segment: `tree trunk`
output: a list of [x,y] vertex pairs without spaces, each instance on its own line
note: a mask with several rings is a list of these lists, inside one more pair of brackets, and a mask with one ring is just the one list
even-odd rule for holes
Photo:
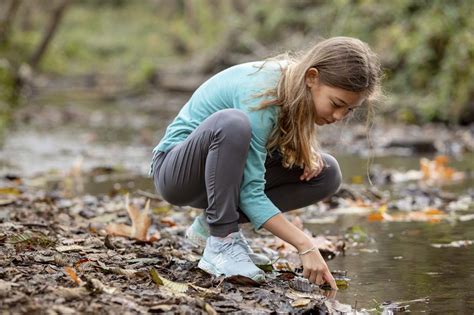
[[21,0],[11,0],[10,4],[6,13],[5,17],[2,17],[2,19],[0,22],[0,44],[2,44],[8,41],[10,29],[14,19],[16,13],[21,3]]
[[32,56],[29,63],[32,68],[35,69],[39,63],[44,54],[56,31],[60,23],[66,9],[70,2],[69,0],[64,0],[54,11],[50,20],[50,22],[44,34],[43,38],[38,47]]

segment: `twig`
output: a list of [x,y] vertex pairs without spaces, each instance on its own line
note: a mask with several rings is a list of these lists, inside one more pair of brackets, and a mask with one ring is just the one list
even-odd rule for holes
[[163,199],[162,200],[161,196],[145,191],[141,190],[137,190],[136,193],[139,195],[146,197],[150,199],[162,201]]

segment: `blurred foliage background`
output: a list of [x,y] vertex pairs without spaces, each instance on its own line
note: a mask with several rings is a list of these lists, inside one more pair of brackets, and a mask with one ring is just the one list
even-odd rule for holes
[[310,0],[143,0],[139,1],[127,0],[38,0],[34,1],[4,0],[0,4],[0,129],[5,128],[12,111],[27,100],[38,76],[44,79],[83,76],[92,74],[121,81],[123,89],[135,89],[142,92],[159,87],[159,73],[164,69],[201,65],[200,72],[212,73],[237,62],[267,57],[288,50],[298,50],[310,46],[317,38],[342,35],[357,37],[369,43],[380,56],[385,70],[384,88],[387,96],[380,108],[381,113],[405,123],[442,122],[452,124],[468,124],[474,121],[474,6],[471,0],[432,1],[418,0],[379,1],[371,0],[338,0],[332,1]]

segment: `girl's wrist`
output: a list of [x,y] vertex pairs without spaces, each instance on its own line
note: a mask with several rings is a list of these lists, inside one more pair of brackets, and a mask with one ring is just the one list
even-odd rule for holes
[[314,245],[309,237],[305,235],[305,237],[299,241],[298,242],[295,246],[299,253],[301,253],[310,249],[314,246]]

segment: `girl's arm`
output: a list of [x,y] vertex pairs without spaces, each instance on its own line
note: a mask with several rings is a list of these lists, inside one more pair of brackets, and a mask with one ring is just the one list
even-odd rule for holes
[[300,255],[303,266],[303,275],[311,282],[320,285],[327,281],[330,284],[332,289],[337,290],[337,286],[333,277],[331,274],[327,265],[320,253],[318,249],[311,250],[314,246],[310,237],[297,227],[286,219],[283,214],[279,213],[268,220],[263,224],[264,228],[276,236],[296,247],[299,253],[305,253]]

